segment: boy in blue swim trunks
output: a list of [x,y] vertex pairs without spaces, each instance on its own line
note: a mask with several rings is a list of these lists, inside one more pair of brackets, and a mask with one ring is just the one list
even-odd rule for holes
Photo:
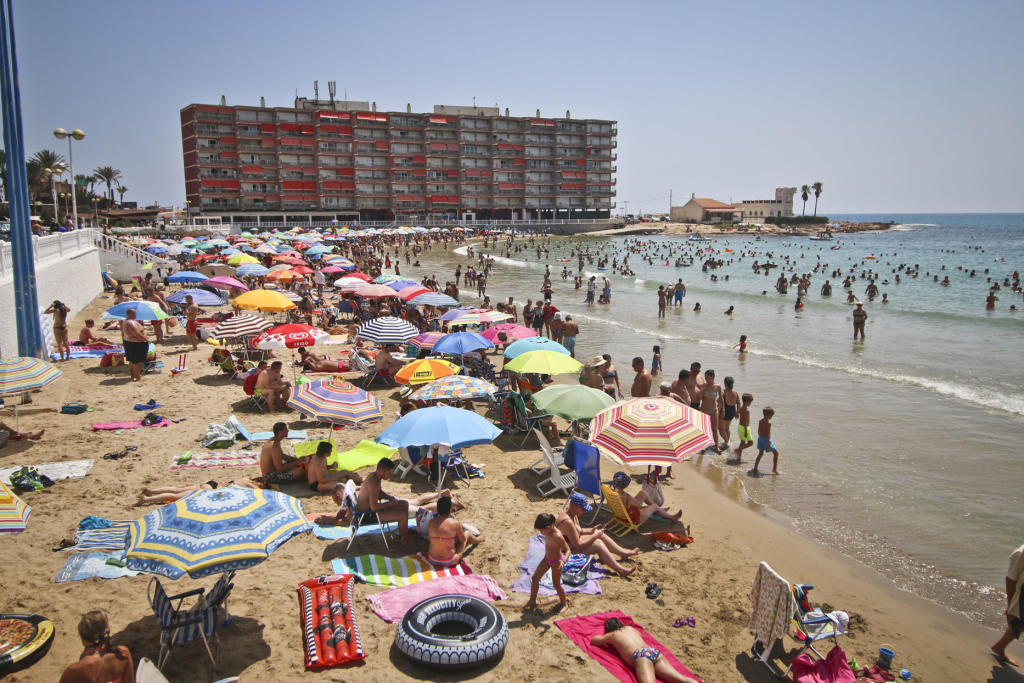
[[771,451],[773,454],[773,465],[772,474],[780,474],[777,467],[779,453],[775,445],[771,439],[771,425],[770,421],[774,414],[774,411],[769,405],[763,409],[763,418],[759,421],[757,447],[759,451],[753,469],[754,474],[760,474],[758,470],[758,466],[765,451]]
[[623,660],[633,665],[639,683],[653,683],[657,680],[676,683],[699,683],[696,679],[681,674],[663,658],[660,651],[646,644],[640,632],[632,626],[623,625],[619,618],[609,618],[604,625],[604,634],[593,637],[590,642],[594,646],[612,645]]

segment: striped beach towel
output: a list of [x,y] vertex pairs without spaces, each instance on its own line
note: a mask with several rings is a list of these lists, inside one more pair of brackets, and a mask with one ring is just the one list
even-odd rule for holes
[[187,462],[179,462],[182,456],[176,456],[171,465],[171,470],[207,468],[228,468],[254,466],[259,464],[259,455],[256,451],[221,452],[193,452]]
[[99,529],[81,529],[77,531],[74,537],[76,544],[65,549],[63,551],[83,552],[124,550],[126,547],[130,520],[111,520],[111,527]]
[[396,558],[380,555],[369,555],[331,560],[332,568],[335,574],[351,573],[365,583],[387,587],[396,587],[405,586],[442,577],[466,575],[473,573],[464,560],[454,567],[444,568],[435,567],[429,563],[423,552],[412,556]]

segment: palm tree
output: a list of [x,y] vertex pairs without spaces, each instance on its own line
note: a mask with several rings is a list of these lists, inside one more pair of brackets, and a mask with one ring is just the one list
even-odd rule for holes
[[26,162],[27,178],[31,195],[33,191],[36,196],[48,186],[51,180],[44,171],[46,168],[53,169],[59,165],[66,166],[63,156],[51,150],[41,150]]
[[119,185],[115,190],[119,195],[119,204],[123,204],[123,198],[124,194],[129,190],[125,187],[123,185]]
[[805,216],[806,202],[808,201],[810,194],[810,187],[806,184],[801,187],[801,195],[803,202],[802,216]]
[[816,216],[816,212],[818,200],[823,189],[823,185],[820,181],[812,184],[811,188],[812,188],[815,200],[814,207],[814,216]]
[[121,172],[111,166],[105,166],[94,169],[93,174],[97,176],[98,180],[106,184],[110,202],[113,203],[114,197],[114,191],[113,189],[114,183],[121,179]]

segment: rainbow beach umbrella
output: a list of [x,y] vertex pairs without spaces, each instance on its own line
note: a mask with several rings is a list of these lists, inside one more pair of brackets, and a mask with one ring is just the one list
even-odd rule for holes
[[24,531],[27,526],[27,521],[31,513],[31,508],[24,501],[8,488],[4,482],[0,481],[0,533],[14,533]]
[[605,457],[618,464],[635,465],[673,465],[714,444],[710,416],[667,397],[657,396],[630,399],[616,404],[598,413],[591,423],[591,441]]
[[460,375],[448,375],[432,381],[422,386],[411,395],[412,399],[427,401],[438,400],[464,400],[486,396],[493,394],[497,389],[494,385],[482,379]]
[[320,421],[336,424],[358,425],[383,418],[383,409],[381,401],[367,392],[340,378],[332,378],[293,386],[287,405],[302,413]]
[[16,357],[0,360],[0,396],[12,395],[37,390],[49,384],[59,378],[63,373],[51,364],[40,359],[29,357]]
[[263,561],[277,548],[296,534],[308,532],[313,528],[306,518],[302,503],[296,498],[276,491],[228,485],[212,490],[199,490],[173,503],[164,506],[130,524],[126,560],[127,567],[135,571],[160,574],[176,580],[187,573],[193,578],[251,567]]

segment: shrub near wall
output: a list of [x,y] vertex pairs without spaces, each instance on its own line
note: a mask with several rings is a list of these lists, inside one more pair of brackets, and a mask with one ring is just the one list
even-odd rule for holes
[[825,224],[829,222],[829,218],[822,216],[797,216],[785,217],[773,216],[764,218],[764,222],[772,224],[783,225]]

